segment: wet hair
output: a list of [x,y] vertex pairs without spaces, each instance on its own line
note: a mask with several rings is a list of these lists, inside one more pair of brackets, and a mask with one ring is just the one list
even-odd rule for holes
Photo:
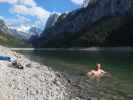
[[98,63],[97,62],[95,70],[96,70],[100,69],[98,67],[98,64],[100,64],[100,68],[101,68],[102,64]]

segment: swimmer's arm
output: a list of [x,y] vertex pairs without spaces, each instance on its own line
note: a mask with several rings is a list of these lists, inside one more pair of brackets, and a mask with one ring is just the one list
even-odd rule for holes
[[94,70],[87,72],[87,76],[92,76],[94,74],[93,71]]
[[103,74],[107,74],[107,72],[103,70],[101,70],[102,75]]
[[108,72],[104,71],[103,70],[103,74],[108,77],[112,77],[112,74]]

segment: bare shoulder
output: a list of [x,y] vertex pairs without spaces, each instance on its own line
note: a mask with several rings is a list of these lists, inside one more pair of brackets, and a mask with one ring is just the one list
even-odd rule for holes
[[95,70],[91,70],[87,72],[87,76],[89,76],[95,73]]

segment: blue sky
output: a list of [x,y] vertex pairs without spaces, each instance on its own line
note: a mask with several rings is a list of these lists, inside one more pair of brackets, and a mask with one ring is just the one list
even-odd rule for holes
[[0,0],[0,18],[3,18],[8,25],[9,26],[13,28],[26,28],[24,29],[28,28],[32,25],[39,26],[43,28],[50,14],[55,12],[58,13],[68,12],[78,8],[80,7],[83,1],[84,0]]
[[75,4],[69,0],[35,0],[39,3],[37,4],[43,7],[47,10],[50,11],[61,12],[70,11],[75,9],[79,7],[80,6]]

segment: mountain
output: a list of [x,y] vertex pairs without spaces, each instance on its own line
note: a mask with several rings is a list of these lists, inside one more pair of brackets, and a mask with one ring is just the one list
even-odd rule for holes
[[48,28],[42,33],[40,37],[35,40],[36,42],[34,46],[37,47],[79,47],[98,46],[133,46],[133,36],[132,32],[133,14],[133,1],[131,0],[91,0],[88,5],[87,7],[84,7],[68,13],[69,14],[64,14],[60,15],[55,24],[55,25]]
[[43,30],[39,28],[32,26],[34,27],[31,27],[27,30],[20,30],[16,28],[12,29],[10,29],[12,34],[10,34],[16,37],[24,40],[27,41],[34,35],[40,35],[42,31]]
[[82,3],[81,7],[87,7],[88,5],[88,3],[93,2],[95,1],[93,0],[83,0],[83,5]]
[[12,34],[11,35],[15,37],[26,41],[27,40],[30,38],[26,35],[29,34],[21,31],[16,30],[18,29],[10,29]]
[[59,16],[59,14],[57,13],[52,13],[48,19],[46,23],[45,29],[49,28],[55,25],[56,22]]
[[1,18],[0,20],[0,32],[12,34],[11,33],[9,29],[5,23]]
[[20,38],[21,37],[17,35],[19,34],[16,35],[15,31],[14,31],[9,28],[8,27],[5,23],[4,20],[0,19],[0,44],[5,46],[14,47],[29,47],[30,46],[31,47],[29,44],[22,40],[24,39]]
[[30,35],[31,33],[29,40],[28,38],[28,42],[32,44],[36,44],[36,40],[40,35],[42,32],[43,31],[39,28],[35,27],[31,27],[29,30]]
[[29,32],[30,36],[35,35],[40,35],[42,31],[42,29],[35,27],[31,27],[28,31],[28,34]]
[[7,26],[5,22],[3,21],[5,20],[0,19],[0,32],[3,32],[4,33],[12,36],[20,39],[25,39],[23,40],[27,39],[27,35],[25,36],[26,33],[24,32],[16,30],[18,29],[13,29]]

